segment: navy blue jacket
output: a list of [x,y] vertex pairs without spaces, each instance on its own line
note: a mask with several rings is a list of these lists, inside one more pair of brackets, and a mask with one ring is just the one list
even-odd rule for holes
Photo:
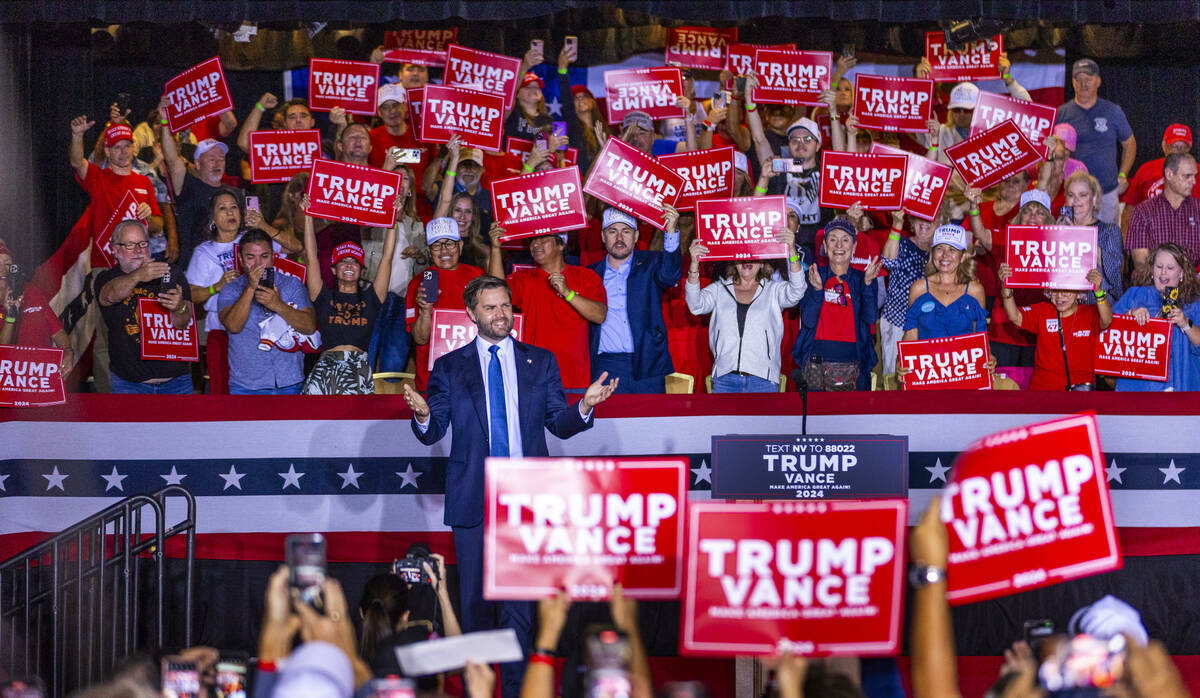
[[[443,437],[450,426],[454,430],[445,476],[446,488],[444,523],[449,526],[475,526],[482,523],[484,510],[484,460],[490,453],[486,395],[475,340],[437,359],[430,376],[426,398],[430,411],[430,423],[425,433],[421,432],[414,419],[411,426],[418,440],[427,445],[432,445]],[[517,369],[518,407],[523,457],[548,457],[545,433],[547,429],[561,440],[592,427],[580,416],[577,405],[567,405],[556,359],[548,350],[514,341],[514,358]]]
[[[632,264],[627,281],[626,306],[634,347],[632,364],[633,378],[637,380],[670,374],[674,369],[669,351],[667,334],[662,312],[662,291],[672,288],[679,282],[682,266],[681,250],[677,248],[674,252],[635,250],[628,264]],[[599,352],[601,325],[592,324],[589,329],[590,354],[594,362]],[[603,281],[607,263],[607,257],[590,267]]]
[[[856,383],[856,390],[870,390],[870,371],[878,361],[870,328],[878,319],[878,309],[876,284],[866,285],[864,272],[851,267],[843,277],[849,291],[856,314],[855,334],[859,371]],[[824,292],[814,290],[810,287],[801,302],[801,324],[793,352],[796,366],[803,370],[812,354],[820,314],[824,305]],[[823,286],[833,274],[828,265],[818,267]]]

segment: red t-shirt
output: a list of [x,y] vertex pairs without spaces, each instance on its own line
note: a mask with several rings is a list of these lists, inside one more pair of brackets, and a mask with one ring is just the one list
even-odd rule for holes
[[[1067,383],[1063,362],[1063,355],[1059,337],[1059,320],[1054,306],[1047,302],[1040,302],[1021,308],[1022,318],[1021,326],[1035,333],[1037,338],[1034,367],[1030,385],[1030,390],[1064,390]],[[1075,313],[1062,319],[1063,336],[1071,374],[1070,384],[1093,383],[1093,365],[1096,341],[1100,332],[1100,321],[1097,308],[1093,305],[1078,305]]]
[[[564,389],[584,389],[591,383],[590,374],[589,322],[556,293],[549,283],[548,273],[540,268],[518,270],[507,277],[513,293],[513,302],[524,315],[523,341],[548,350],[555,354],[560,370]],[[586,267],[566,265],[563,271],[568,288],[586,299],[607,304],[607,298],[601,277]]]
[[24,294],[17,329],[17,345],[43,348],[55,346],[52,341],[52,336],[64,329],[41,290],[33,284],[27,284],[24,288]]
[[[109,169],[103,169],[89,163],[83,179],[75,178],[89,195],[92,208],[92,238],[94,242],[103,231],[104,227],[127,191],[132,191],[137,203],[145,203],[149,205],[153,215],[161,215],[155,194],[154,186],[146,176],[131,172],[125,175],[118,174]],[[107,268],[107,264],[97,248],[93,246],[91,263],[94,268]]]
[[371,144],[371,151],[368,158],[368,165],[381,169],[390,147],[407,148],[418,148],[422,150],[421,158],[418,163],[407,163],[408,167],[412,169],[416,180],[413,184],[419,216],[422,220],[429,220],[432,216],[433,210],[425,196],[421,194],[422,178],[432,159],[431,146],[417,140],[414,126],[410,122],[405,133],[399,136],[394,136],[388,132],[386,126],[382,125],[368,131]]
[[[433,308],[464,310],[463,293],[466,285],[473,279],[484,273],[480,268],[460,263],[455,270],[438,269],[438,298]],[[430,371],[428,367],[430,344],[416,344],[416,381],[417,389],[423,392],[426,388]],[[416,303],[417,295],[422,279],[422,274],[415,274],[409,284],[406,294],[406,316],[407,326],[410,332],[416,320],[419,308]]]
[[[1129,207],[1135,206],[1154,196],[1161,195],[1163,186],[1163,165],[1166,158],[1159,158],[1145,163],[1138,168],[1122,200]],[[1200,179],[1198,179],[1192,190],[1192,196],[1200,199]]]
[[856,338],[855,330],[856,318],[852,300],[846,282],[836,276],[831,275],[824,284],[824,304],[821,310],[815,336],[817,340],[855,343]]

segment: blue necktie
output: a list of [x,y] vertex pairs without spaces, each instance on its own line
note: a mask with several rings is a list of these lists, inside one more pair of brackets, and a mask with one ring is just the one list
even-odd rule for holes
[[492,345],[489,349],[491,356],[488,367],[488,394],[490,413],[490,456],[505,457],[510,456],[508,426],[506,408],[505,391],[498,345]]

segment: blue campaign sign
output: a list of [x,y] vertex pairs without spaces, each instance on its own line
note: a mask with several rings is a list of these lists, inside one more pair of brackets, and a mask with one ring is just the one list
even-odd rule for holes
[[712,497],[731,499],[861,499],[906,497],[908,481],[908,437],[891,435],[713,435],[712,440]]

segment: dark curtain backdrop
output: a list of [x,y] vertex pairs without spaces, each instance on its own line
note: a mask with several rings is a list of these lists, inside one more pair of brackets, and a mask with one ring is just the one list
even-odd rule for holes
[[[311,55],[364,59],[386,29],[408,26],[458,26],[462,44],[518,56],[531,38],[542,37],[555,47],[567,33],[580,35],[582,64],[612,63],[636,52],[662,50],[666,27],[698,19],[681,13],[704,10],[704,23],[739,25],[742,41],[764,43],[793,41],[806,48],[838,50],[849,41],[864,51],[920,56],[924,32],[938,27],[938,21],[993,10],[993,17],[1023,17],[1005,37],[1016,62],[1022,48],[1063,46],[1067,65],[1080,55],[1097,56],[1103,67],[1102,95],[1125,107],[1139,144],[1138,163],[1160,156],[1161,132],[1173,120],[1200,127],[1199,57],[1179,48],[1195,46],[1199,1],[1140,3],[1139,21],[1156,24],[1080,24],[1075,21],[1119,21],[1133,10],[1133,2],[936,2],[890,2],[620,3],[561,2],[553,3],[246,1],[162,2],[4,2],[0,0],[1,39],[0,115],[9,130],[0,133],[0,156],[13,174],[0,185],[0,206],[10,223],[3,236],[25,264],[37,265],[57,247],[86,205],[86,197],[73,180],[66,158],[70,118],[83,112],[103,123],[109,104],[120,91],[132,93],[135,120],[154,104],[165,80],[190,65],[218,54],[223,57],[240,120],[263,91],[282,92],[281,70],[303,66]],[[243,19],[264,18],[259,31],[270,39],[244,44],[213,37],[214,22],[231,31]],[[311,40],[296,22],[320,18],[331,24]],[[129,19],[113,36],[93,28]],[[361,29],[355,37],[338,37],[337,29]],[[836,12],[837,20],[820,22],[810,19]],[[88,146],[99,136],[99,125],[85,139]],[[649,12],[674,13],[668,20]],[[358,23],[369,10],[371,24]],[[873,21],[846,21],[854,17],[869,17]]]

